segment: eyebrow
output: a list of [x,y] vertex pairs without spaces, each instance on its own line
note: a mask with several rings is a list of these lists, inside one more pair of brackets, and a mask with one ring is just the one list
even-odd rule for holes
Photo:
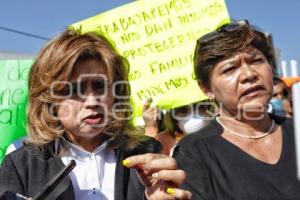
[[257,49],[252,50],[251,52],[247,52],[248,55],[252,57],[254,57],[258,55],[264,55],[263,52],[262,52]]
[[218,64],[222,65],[218,67],[220,71],[221,70],[223,69],[223,68],[228,66],[229,65],[234,65],[236,63],[236,59],[234,58],[229,59],[231,60],[226,60],[222,61]]
[[256,56],[261,54],[258,52],[251,52],[253,53],[249,53],[245,56],[247,57],[250,58],[248,57],[252,58],[256,57]]

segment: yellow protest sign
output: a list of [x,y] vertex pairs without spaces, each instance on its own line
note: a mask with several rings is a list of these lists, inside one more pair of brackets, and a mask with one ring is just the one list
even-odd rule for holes
[[140,0],[114,9],[79,22],[69,26],[79,30],[83,33],[91,31],[96,31],[110,38],[115,44],[120,53],[128,59],[131,67],[129,79],[132,90],[132,97],[135,107],[135,115],[141,115],[143,102],[150,96],[155,104],[164,109],[169,109],[202,100],[207,98],[200,90],[196,82],[193,78],[193,69],[192,65],[194,48],[196,40],[202,35],[213,30],[223,21],[228,21],[229,17],[224,0]]

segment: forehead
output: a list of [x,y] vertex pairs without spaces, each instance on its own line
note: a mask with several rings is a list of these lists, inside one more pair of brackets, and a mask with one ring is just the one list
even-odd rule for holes
[[264,54],[258,49],[251,46],[241,51],[236,53],[228,58],[226,58],[222,61],[238,59],[240,56],[251,57],[258,55],[263,55],[264,57]]
[[89,60],[85,60],[77,62],[74,66],[73,70],[71,74],[71,80],[74,80],[79,78],[82,77],[88,78],[89,77],[93,77],[106,76],[107,78],[107,68],[103,61],[102,61],[99,59],[87,59]]
[[234,54],[231,56],[223,59],[219,61],[214,65],[213,70],[217,69],[222,66],[230,63],[234,63],[235,62],[243,57],[247,59],[248,58],[252,58],[258,55],[260,55],[264,56],[264,54],[258,49],[251,46],[243,50]]

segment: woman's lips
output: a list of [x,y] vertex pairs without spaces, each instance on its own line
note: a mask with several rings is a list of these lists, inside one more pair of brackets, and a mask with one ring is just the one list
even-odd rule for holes
[[252,87],[246,90],[242,93],[241,97],[252,97],[257,95],[263,92],[264,92],[264,87],[260,86],[255,86],[253,87]]
[[95,114],[97,115],[92,115],[84,118],[83,121],[84,122],[91,125],[94,125],[102,123],[103,119],[103,115],[99,114]]

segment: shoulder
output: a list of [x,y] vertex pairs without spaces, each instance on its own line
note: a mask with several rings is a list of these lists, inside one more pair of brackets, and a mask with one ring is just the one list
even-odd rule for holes
[[291,134],[294,133],[294,122],[293,118],[286,117],[275,115],[270,114],[270,116],[275,122],[277,124],[282,127],[284,131]]
[[5,156],[1,166],[2,171],[10,171],[10,174],[13,174],[13,176],[21,176],[25,181],[27,176],[38,176],[36,177],[43,176],[45,178],[55,172],[59,169],[63,167],[63,164],[59,157],[46,149],[47,149],[49,145],[52,146],[50,142],[41,147],[33,144],[27,144],[13,152]]
[[[44,166],[46,162],[43,158],[42,154],[39,149],[39,148],[31,144],[28,144],[12,152],[5,156],[0,169],[1,177],[4,183],[7,182],[8,184],[10,179],[14,181],[19,188],[20,181],[24,181],[28,179],[28,177],[33,176],[31,175],[39,176],[39,174],[43,174],[44,173],[39,173],[40,171],[38,170],[44,169],[40,166]],[[13,186],[11,185],[11,187],[15,187]]]
[[20,138],[16,140],[9,145],[6,150],[6,154],[5,152],[6,155],[16,150],[17,149],[21,148],[24,144],[24,142],[26,139],[26,137],[21,137],[23,138]]
[[203,160],[203,157],[210,155],[210,152],[215,149],[219,149],[219,142],[220,142],[219,138],[223,130],[223,129],[218,123],[215,119],[214,120],[210,122],[210,124],[205,127],[197,132],[188,135],[179,141],[174,150],[173,157],[179,162],[189,162],[193,163],[195,162],[200,163],[200,160]]
[[292,126],[293,128],[294,124],[293,118],[285,117],[285,120],[281,123],[284,125]]
[[[27,144],[19,148],[8,154],[8,155],[11,159],[16,160],[20,159],[22,160],[32,156],[39,155],[41,153],[39,148],[36,146],[32,144]],[[20,158],[24,158],[22,159]]]
[[192,144],[198,144],[205,141],[207,142],[212,141],[215,139],[213,138],[220,136],[223,130],[223,128],[218,124],[216,120],[212,120],[208,125],[196,132],[188,135],[186,136],[182,139],[180,141],[178,144],[178,146],[184,145],[188,145],[189,146]]
[[52,147],[52,143],[45,144],[44,146],[39,146],[29,143],[30,144],[26,144],[12,152],[8,154],[7,154],[5,158],[9,159],[16,167],[21,166],[23,167],[30,166],[32,165],[30,163],[36,162],[34,163],[42,163],[50,158],[52,154],[49,149]]
[[282,125],[290,129],[290,131],[294,132],[293,131],[294,127],[294,123],[293,118],[286,118],[286,119],[283,123]]
[[293,118],[285,118],[285,120],[283,121],[281,125],[283,133],[285,134],[287,138],[290,138],[289,142],[290,141],[292,141],[293,145],[294,145],[295,136],[294,133],[295,132],[294,127],[294,122]]

